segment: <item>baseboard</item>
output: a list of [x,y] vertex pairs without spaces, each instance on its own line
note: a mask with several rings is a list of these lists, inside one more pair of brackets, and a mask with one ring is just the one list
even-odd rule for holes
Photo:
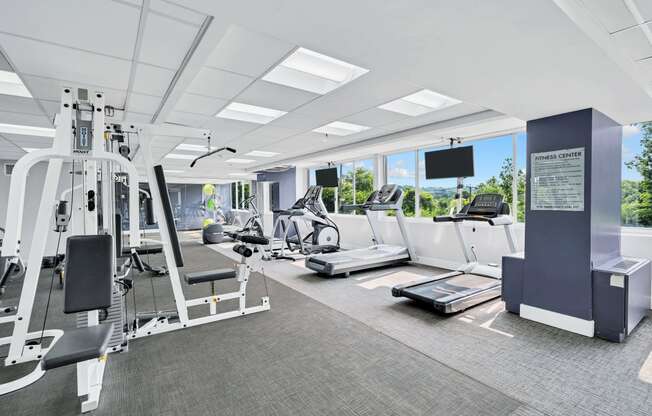
[[593,337],[594,333],[595,325],[593,320],[590,321],[539,308],[524,304],[520,304],[520,316],[523,318],[541,323],[575,333],[589,337]]

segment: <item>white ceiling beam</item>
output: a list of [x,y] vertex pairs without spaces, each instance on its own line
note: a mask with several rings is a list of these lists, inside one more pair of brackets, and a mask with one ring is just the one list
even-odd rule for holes
[[161,104],[152,118],[151,124],[164,123],[168,115],[174,108],[183,94],[197,75],[225,33],[225,25],[212,24],[215,19],[211,16],[207,16],[199,29],[197,34],[172,80],[162,99]]

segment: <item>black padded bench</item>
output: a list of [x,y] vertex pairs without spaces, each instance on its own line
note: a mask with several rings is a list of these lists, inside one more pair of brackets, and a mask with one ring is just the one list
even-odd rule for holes
[[232,269],[218,269],[216,270],[204,271],[198,272],[188,273],[184,275],[185,280],[188,284],[192,285],[200,283],[211,282],[219,280],[231,279],[236,277],[236,271]]
[[99,358],[105,354],[111,337],[113,333],[113,323],[93,326],[74,329],[66,331],[64,334],[47,353],[41,362],[41,368],[46,371],[52,369],[65,366],[92,359]]

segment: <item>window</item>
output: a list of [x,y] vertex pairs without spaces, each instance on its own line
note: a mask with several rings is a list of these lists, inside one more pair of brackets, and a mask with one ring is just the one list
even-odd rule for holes
[[623,226],[638,227],[652,227],[652,171],[649,167],[652,163],[652,121],[638,124],[623,127],[622,172],[621,197],[621,221]]
[[355,195],[354,199],[356,204],[360,204],[366,201],[370,194],[374,192],[375,189],[374,184],[374,173],[373,160],[369,159],[354,162],[355,171],[354,175]]
[[404,214],[407,216],[415,216],[415,200],[416,178],[416,151],[388,155],[386,158],[387,180],[387,184],[397,184],[401,186],[404,192],[403,207]]
[[[339,173],[339,184],[340,184],[338,192],[339,200],[339,208],[346,205],[351,205],[355,203],[354,198],[354,173],[353,162],[340,164]],[[348,211],[339,209],[340,212],[349,213]]]
[[[322,198],[327,209],[331,213],[337,212],[343,214],[355,214],[354,211],[340,209],[342,206],[363,203],[374,190],[374,173],[373,160],[367,159],[343,163],[339,165],[335,165],[330,167],[337,167],[339,179],[339,188],[324,188]],[[326,168],[326,166],[308,169],[308,184],[312,185],[316,184],[315,171]]]
[[498,193],[503,195],[505,201],[511,204],[512,200],[513,156],[513,148],[512,135],[473,142],[474,154],[475,176],[472,178],[466,178],[464,182],[464,190],[463,195],[465,204],[470,202],[475,195],[481,193]]

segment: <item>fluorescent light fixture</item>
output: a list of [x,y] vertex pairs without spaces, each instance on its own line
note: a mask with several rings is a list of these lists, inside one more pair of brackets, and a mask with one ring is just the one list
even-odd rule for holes
[[181,170],[170,170],[164,169],[164,173],[173,174],[179,173],[183,173],[185,171]]
[[430,90],[425,89],[409,95],[387,103],[380,106],[378,108],[406,115],[411,116],[418,116],[430,112],[443,109],[462,102],[455,99],[435,92]]
[[[174,149],[176,150],[185,151],[200,152],[204,153],[208,151],[208,149],[206,145],[199,145],[193,144],[181,143]],[[211,147],[211,151],[215,149],[215,147]]]
[[38,148],[23,148],[21,149],[28,153],[29,153],[36,150],[41,150]]
[[195,155],[183,154],[174,153],[170,153],[166,155],[165,158],[172,159],[189,160],[193,160],[197,157]]
[[287,112],[278,110],[241,103],[233,102],[216,114],[216,117],[236,120],[260,124],[266,124],[288,113]]
[[303,90],[322,95],[334,90],[369,72],[369,70],[304,48],[299,48],[265,75],[262,79],[266,81]]
[[262,157],[266,158],[273,157],[279,155],[279,153],[266,151],[252,151],[245,154],[246,156],[257,157]]
[[224,162],[228,163],[241,164],[246,164],[255,162],[255,160],[250,159],[232,158],[230,159],[228,159]]
[[230,176],[239,177],[249,176],[249,174],[247,173],[243,173],[233,172],[235,173],[231,173],[227,174]]
[[338,121],[333,122],[313,130],[314,132],[328,134],[328,135],[345,136],[361,132],[370,129],[370,127],[349,123]]
[[23,97],[32,98],[32,96],[29,92],[24,84],[18,75],[14,72],[0,70],[0,94],[18,96]]
[[45,128],[29,126],[8,124],[4,124],[0,123],[0,133],[35,136],[46,137],[55,137],[55,129],[49,128]]

